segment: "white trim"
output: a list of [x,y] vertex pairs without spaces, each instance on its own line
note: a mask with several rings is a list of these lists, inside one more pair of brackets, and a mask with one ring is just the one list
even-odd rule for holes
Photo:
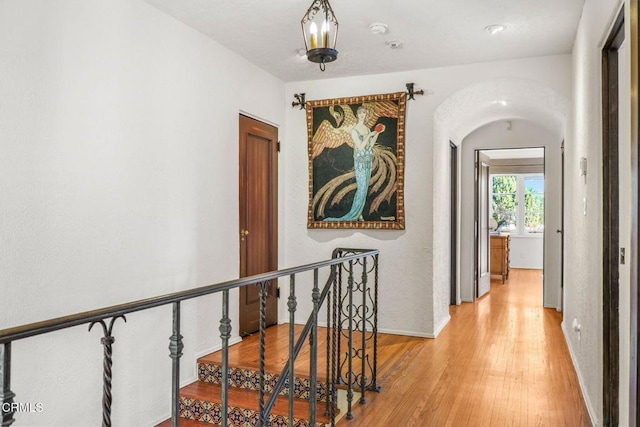
[[451,316],[447,315],[446,317],[442,319],[442,320],[434,329],[434,334],[433,338],[435,338],[441,333],[444,328],[449,322],[451,320]]
[[[197,363],[197,359],[207,355],[214,352],[220,351],[222,348],[222,344],[220,341],[220,343],[208,349],[202,350],[196,353],[195,357]],[[229,346],[231,346],[239,343],[243,341],[242,337],[238,336],[236,336],[229,339]]]
[[280,125],[269,120],[263,118],[254,114],[248,112],[244,110],[240,109],[239,114],[256,120],[266,124],[270,125],[279,129]]
[[[449,322],[452,316],[448,315],[438,324],[433,333],[429,333],[414,331],[398,330],[394,329],[378,328],[378,333],[384,333],[394,335],[408,336],[415,337],[428,338],[435,339]],[[326,322],[319,321],[318,324],[319,327],[327,327]],[[305,324],[301,322],[296,322],[296,324],[303,325]]]
[[425,333],[423,332],[409,331],[389,329],[378,329],[378,332],[383,333],[394,335],[408,336],[412,337],[427,338],[431,338],[431,339],[435,338],[434,334]]
[[[396,335],[415,337],[424,338],[435,338],[436,336],[446,324],[449,321],[450,317],[449,315],[441,327],[436,334],[413,331],[398,330],[392,329],[378,329],[378,332],[387,334]],[[322,327],[326,327],[326,322],[318,322],[318,326]]]
[[608,19],[609,23],[605,30],[605,31],[598,45],[598,49],[602,50],[610,36],[614,26],[620,13],[624,11],[625,27],[628,19],[626,15],[625,4],[625,0],[619,0],[617,7],[614,10],[613,15]]
[[578,368],[577,358],[575,357],[575,353],[572,347],[568,332],[565,321],[562,321],[561,326],[562,331],[569,350],[574,369],[577,375],[584,403],[587,408],[591,421],[592,425],[597,427],[601,425],[597,417],[596,411],[593,406],[591,399],[585,386],[585,383],[580,371]]

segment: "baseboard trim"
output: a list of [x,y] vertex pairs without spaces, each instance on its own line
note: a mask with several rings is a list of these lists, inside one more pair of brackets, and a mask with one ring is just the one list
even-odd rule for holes
[[[401,330],[382,328],[378,328],[378,332],[393,335],[407,336],[414,337],[426,338],[435,339],[437,336],[448,323],[452,317],[448,316],[437,326],[435,333],[429,333],[413,331]],[[326,327],[328,323],[324,322],[318,322],[318,327]],[[301,322],[296,324],[302,324]]]
[[432,334],[422,332],[410,331],[390,329],[382,328],[384,329],[378,329],[378,332],[383,333],[394,335],[406,336],[424,338],[434,338],[434,335]]
[[447,316],[441,320],[441,321],[436,327],[434,331],[434,335],[433,337],[434,339],[441,333],[444,328],[449,322],[451,319],[451,317],[448,313]]
[[577,375],[583,399],[587,408],[591,421],[592,425],[595,427],[601,426],[601,424],[597,417],[597,415],[592,403],[590,396],[587,391],[585,387],[585,383],[580,370],[579,370],[576,356],[569,337],[569,331],[567,330],[565,321],[563,320],[561,323],[561,327],[567,346],[569,350],[574,369]]

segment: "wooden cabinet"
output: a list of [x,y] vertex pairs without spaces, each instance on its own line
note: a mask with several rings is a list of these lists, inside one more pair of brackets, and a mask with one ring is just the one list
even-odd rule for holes
[[510,235],[490,235],[490,269],[491,275],[501,275],[503,284],[507,279],[508,281],[510,254]]

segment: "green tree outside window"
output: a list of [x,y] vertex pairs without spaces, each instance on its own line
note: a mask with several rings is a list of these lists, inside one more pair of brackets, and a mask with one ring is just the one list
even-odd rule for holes
[[496,221],[500,230],[519,234],[528,233],[544,233],[544,176],[540,174],[525,175],[520,173],[515,175],[491,175],[492,196],[491,205],[492,216]]
[[517,226],[517,181],[516,176],[499,175],[492,178],[492,195],[493,193],[492,207],[493,217],[498,224],[498,227],[504,230],[515,230]]

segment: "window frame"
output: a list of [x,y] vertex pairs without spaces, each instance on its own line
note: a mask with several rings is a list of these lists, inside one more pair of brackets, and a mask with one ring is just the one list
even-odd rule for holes
[[[546,200],[545,202],[546,184],[544,173],[529,173],[490,173],[490,182],[489,201],[490,217],[493,217],[493,177],[498,176],[512,176],[516,177],[516,189],[515,193],[516,197],[516,229],[508,232],[513,236],[543,237],[545,232],[544,229],[546,215],[545,214]],[[527,231],[525,225],[526,211],[525,194],[526,190],[525,183],[525,179],[533,177],[541,177],[543,181],[543,190],[541,194],[543,197],[543,207],[542,211],[543,219],[543,232],[535,232]]]

